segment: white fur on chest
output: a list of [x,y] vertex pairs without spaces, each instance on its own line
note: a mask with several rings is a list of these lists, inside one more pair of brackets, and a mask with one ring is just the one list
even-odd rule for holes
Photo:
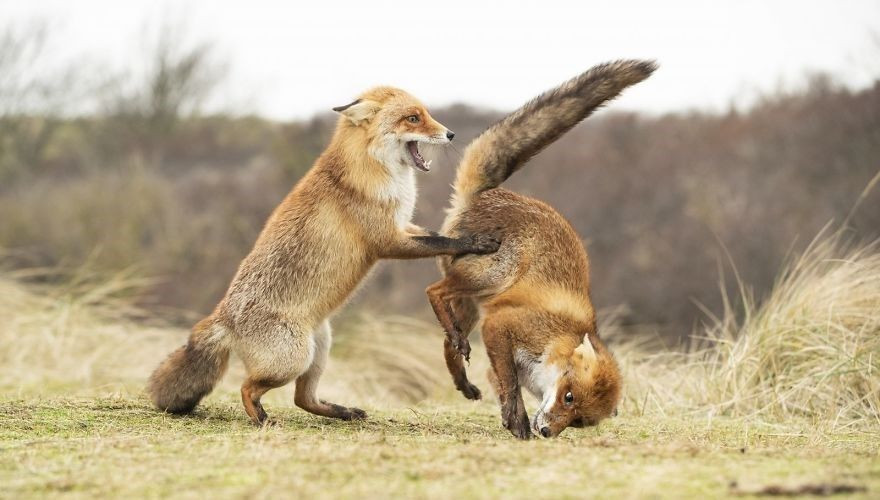
[[542,401],[547,397],[554,397],[556,390],[556,385],[560,375],[559,370],[555,367],[547,362],[546,355],[537,357],[523,350],[517,350],[514,355],[514,359],[517,367],[518,380],[521,386],[525,387],[537,400]]
[[391,174],[389,181],[384,185],[380,193],[380,197],[395,204],[394,219],[396,226],[402,229],[408,225],[414,214],[417,192],[415,176],[413,169],[407,166],[401,167],[393,167],[389,169]]
[[377,160],[385,166],[389,174],[389,179],[379,189],[377,194],[380,199],[391,202],[396,205],[393,217],[396,227],[403,229],[407,226],[413,217],[417,194],[414,168],[407,163],[406,154],[392,136],[388,136],[376,146],[370,147],[370,154]]

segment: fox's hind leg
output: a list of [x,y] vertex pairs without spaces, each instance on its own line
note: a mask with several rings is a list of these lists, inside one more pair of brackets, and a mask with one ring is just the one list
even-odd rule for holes
[[318,399],[316,393],[319,380],[323,372],[327,360],[332,338],[329,322],[325,321],[314,333],[315,346],[313,360],[309,368],[296,379],[295,404],[301,408],[316,415],[347,420],[358,420],[367,418],[367,413],[358,408],[350,408]]
[[270,380],[260,380],[249,378],[246,379],[241,388],[241,394],[242,400],[246,413],[256,425],[270,425],[273,423],[268,417],[260,401],[261,397],[269,390],[283,385],[287,382],[278,382]]
[[449,275],[445,278],[431,285],[426,290],[426,294],[438,320],[446,333],[446,342],[451,349],[459,353],[465,360],[469,360],[470,346],[467,337],[474,325],[462,325],[459,320],[463,319],[467,320],[470,318],[459,318],[453,308],[453,301],[473,301],[469,297],[476,294],[478,290],[465,283],[461,283]]
[[452,346],[464,356],[465,360],[469,360],[470,347],[467,337],[474,325],[466,329],[460,324],[452,305],[455,300],[460,299],[473,301],[473,298],[491,296],[508,288],[519,276],[519,267],[517,247],[511,240],[505,240],[497,253],[490,255],[469,255],[441,263],[446,277],[426,288],[426,293],[437,318],[445,330]]
[[[468,399],[477,400],[481,399],[480,390],[469,381],[467,375],[462,354],[453,344],[448,335],[444,340],[444,354],[447,367],[453,379],[456,388]],[[451,306],[456,322],[461,328],[465,339],[471,333],[479,318],[479,312],[476,304],[472,298],[458,298],[451,301]]]
[[234,350],[244,363],[247,377],[241,388],[242,403],[248,416],[256,425],[266,425],[267,416],[260,401],[262,396],[269,390],[285,385],[307,370],[313,359],[311,334],[298,325],[282,320],[275,315],[258,309],[252,309],[246,320],[241,322],[235,339]]

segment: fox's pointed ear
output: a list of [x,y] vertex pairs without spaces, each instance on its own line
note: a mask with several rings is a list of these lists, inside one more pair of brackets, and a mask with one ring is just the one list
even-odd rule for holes
[[594,361],[597,357],[595,349],[590,339],[590,333],[585,333],[583,342],[575,350],[575,352],[580,353],[586,361]]
[[335,111],[348,118],[353,124],[357,125],[362,122],[367,121],[375,115],[379,108],[378,104],[373,101],[360,99],[358,99],[348,104],[332,108]]

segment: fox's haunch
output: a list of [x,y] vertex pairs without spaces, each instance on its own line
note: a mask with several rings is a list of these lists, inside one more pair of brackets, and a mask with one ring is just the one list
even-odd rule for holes
[[202,398],[210,392],[226,370],[229,354],[229,349],[222,340],[224,328],[204,320],[195,326],[187,344],[172,352],[159,366],[150,377],[147,390],[153,402],[159,410],[177,414],[190,413]]
[[598,65],[557,87],[538,96],[488,129],[470,144],[465,153],[454,184],[455,205],[466,204],[471,197],[482,191],[497,187],[532,157],[588,116],[596,109],[617,96],[624,89],[647,78],[658,67],[654,61],[623,60]]

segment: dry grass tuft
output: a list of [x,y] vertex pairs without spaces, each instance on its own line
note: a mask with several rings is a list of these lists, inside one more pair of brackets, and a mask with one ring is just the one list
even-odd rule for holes
[[358,399],[368,399],[372,401],[393,401],[405,403],[417,402],[428,398],[441,399],[452,391],[442,354],[443,340],[441,329],[419,320],[403,317],[380,318],[374,315],[365,314],[358,317],[356,323],[340,328],[341,332],[335,339],[333,356],[342,369],[336,374],[342,377]]
[[630,403],[642,404],[641,411],[653,409],[664,412],[682,410],[740,417],[758,417],[771,420],[801,417],[824,421],[834,426],[878,425],[880,412],[880,254],[876,244],[856,245],[847,242],[841,232],[816,239],[805,251],[786,266],[766,299],[758,304],[743,291],[743,315],[735,314],[728,299],[724,315],[713,319],[693,348],[686,352],[665,352],[630,361]]
[[65,286],[22,285],[21,278],[33,279],[38,272],[26,273],[14,273],[0,277],[0,317],[5,318],[0,327],[0,387],[8,393],[51,392],[79,387],[94,390],[116,390],[123,381],[143,377],[142,366],[149,355],[139,347],[145,342],[154,343],[163,337],[164,328],[144,326],[133,319],[143,314],[132,305],[132,291],[143,287],[143,281],[125,273],[99,278],[86,272],[69,276]]

